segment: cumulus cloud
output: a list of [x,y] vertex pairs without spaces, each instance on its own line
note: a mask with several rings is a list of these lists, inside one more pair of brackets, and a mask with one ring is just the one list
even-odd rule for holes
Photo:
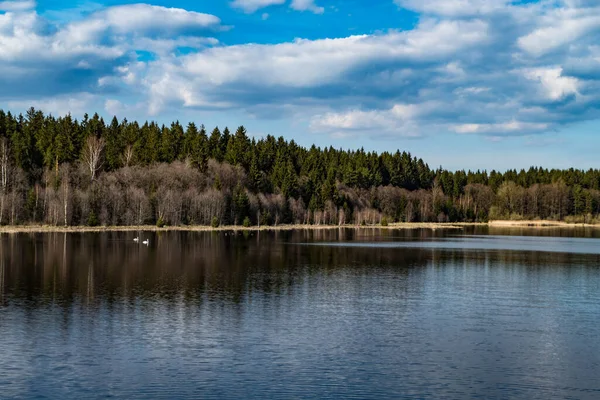
[[[211,49],[180,60],[178,64],[169,63],[169,74],[161,77],[171,81],[167,86],[178,86],[176,80],[183,76],[181,95],[171,92],[168,102],[179,102],[193,107],[211,103],[251,110],[259,105],[297,104],[300,113],[308,104],[313,115],[309,117],[311,130],[341,137],[362,132],[395,134],[411,136],[443,131],[493,136],[524,135],[543,133],[578,119],[595,118],[600,100],[597,90],[600,85],[600,51],[596,44],[600,30],[600,4],[584,0],[560,0],[537,3],[502,0],[434,0],[430,1],[396,0],[397,4],[423,14],[418,27],[409,31],[326,40],[303,41],[269,46],[236,46]],[[212,72],[209,65],[220,65]],[[401,115],[398,110],[412,110]]]
[[220,19],[212,15],[188,11],[176,8],[168,8],[143,4],[132,4],[112,7],[98,11],[83,20],[70,24],[57,35],[59,40],[74,44],[81,44],[100,41],[113,38],[116,43],[123,43],[126,36],[137,38],[170,38],[182,35],[192,35],[204,32],[217,30],[222,28]]
[[33,94],[45,95],[52,93],[59,95],[70,92],[93,91],[106,85],[98,85],[100,78],[108,76],[119,76],[119,68],[126,67],[135,61],[137,50],[147,50],[153,52],[168,53],[181,46],[200,48],[219,43],[209,35],[222,28],[219,18],[211,15],[143,4],[134,4],[106,8],[91,14],[79,21],[62,24],[52,24],[32,10],[12,7],[16,11],[0,14],[0,97],[11,98]]
[[562,67],[556,67],[554,68],[536,68],[524,71],[524,76],[531,80],[539,82],[540,88],[544,96],[553,101],[560,100],[566,96],[578,94],[578,87],[580,86],[580,82],[575,78],[562,75]]
[[[552,131],[565,124],[600,117],[600,4],[593,0],[549,0],[537,3],[503,0],[396,0],[397,5],[422,13],[417,25],[409,30],[313,40],[299,39],[286,43],[225,45],[213,37],[224,28],[216,16],[142,4],[111,7],[92,12],[76,22],[54,25],[28,9],[0,14],[0,96],[47,99],[51,92],[64,100],[67,94],[91,93],[106,110],[134,110],[139,116],[143,106],[149,115],[184,108],[244,111],[257,118],[289,117],[307,124],[312,131],[344,138],[350,135],[392,135],[413,136],[438,134],[479,135],[494,137],[539,134]],[[235,0],[232,5],[248,13],[268,6],[285,4],[285,0]],[[291,0],[289,7],[319,13],[319,1]],[[128,97],[119,97],[118,92],[128,92]],[[142,49],[153,56],[138,54]],[[185,47],[196,51],[177,51]]]
[[[304,40],[274,45],[244,45],[217,47],[179,58],[162,60],[151,65],[149,90],[154,97],[162,97],[162,87],[169,87],[169,101],[180,101],[189,106],[201,106],[209,104],[229,106],[241,106],[266,102],[271,103],[305,97],[343,98],[358,89],[353,76],[370,74],[374,71],[386,71],[391,67],[406,65],[425,65],[438,60],[449,59],[458,51],[466,50],[487,40],[487,25],[480,21],[445,21],[433,25],[427,23],[421,28],[406,32],[393,32],[383,35],[362,35],[338,39]],[[389,89],[389,80],[396,77],[376,75],[364,82],[361,90],[366,93],[372,90],[369,80],[383,80],[382,87]]]

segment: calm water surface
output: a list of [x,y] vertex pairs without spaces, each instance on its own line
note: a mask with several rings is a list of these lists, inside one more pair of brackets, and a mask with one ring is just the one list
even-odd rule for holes
[[147,247],[133,242],[134,233],[0,235],[0,398],[94,399],[99,398],[243,398],[248,399],[341,398],[425,398],[546,399],[551,398],[600,399],[600,231],[520,230],[486,230],[449,232],[356,230],[240,234],[224,233],[140,233],[152,243]]

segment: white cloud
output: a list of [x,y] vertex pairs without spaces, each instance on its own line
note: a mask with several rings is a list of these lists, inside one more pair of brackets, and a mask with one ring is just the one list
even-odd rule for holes
[[137,35],[152,35],[156,34],[175,35],[187,29],[208,28],[214,29],[219,28],[221,22],[219,18],[213,15],[195,12],[177,8],[169,8],[144,4],[134,4],[111,7],[102,12],[97,13],[96,17],[104,19],[111,28],[116,30],[117,33],[129,33],[133,32]]
[[600,9],[553,9],[541,18],[540,17],[541,26],[526,35],[519,38],[518,43],[519,47],[528,53],[534,56],[542,56],[549,52],[574,42],[585,35],[595,30],[600,30]]
[[545,123],[535,123],[512,120],[504,123],[495,123],[479,124],[475,123],[454,125],[451,129],[460,134],[491,134],[498,135],[515,134],[522,135],[528,133],[532,133],[544,131],[549,129],[549,124]]
[[109,99],[105,101],[105,105],[104,107],[107,112],[111,115],[116,115],[123,111],[124,107],[123,103],[118,100],[113,99]]
[[142,102],[136,103],[125,103],[119,100],[115,99],[107,99],[104,103],[104,109],[111,119],[113,116],[117,116],[120,119],[127,118],[128,120],[132,120],[137,116],[147,116],[147,109],[148,105]]
[[118,36],[121,41],[123,35],[131,35],[137,37],[165,37],[170,38],[187,33],[193,34],[203,30],[221,30],[220,19],[212,15],[188,11],[182,9],[161,7],[144,4],[133,4],[111,7],[94,13],[89,17],[83,20],[69,24],[64,30],[59,33],[59,40],[71,43],[81,44],[100,41],[108,33]]
[[88,56],[93,56],[101,58],[115,58],[123,55],[123,50],[117,46],[111,47],[92,42],[74,44],[74,42],[60,40],[62,36],[61,31],[55,35],[47,35],[39,30],[45,26],[46,22],[33,12],[18,14],[0,14],[0,62],[25,62],[25,68],[37,63],[39,67],[43,68],[44,64],[39,64],[40,61],[59,63],[69,62],[74,66],[82,60],[77,57]]
[[324,13],[324,8],[316,5],[314,0],[292,0],[290,7],[295,10],[302,11],[310,11],[316,14],[320,14]]
[[562,76],[562,67],[555,67],[553,68],[536,68],[523,71],[524,76],[528,79],[539,82],[543,93],[549,100],[559,100],[566,96],[574,94],[578,94],[578,89],[580,85],[579,81],[575,78],[571,77]]
[[[469,132],[490,136],[527,134],[547,131],[568,120],[573,107],[565,104],[553,108],[552,103],[563,101],[573,94],[582,100],[576,106],[582,112],[600,97],[589,93],[589,87],[578,78],[568,75],[560,65],[550,65],[529,56],[518,44],[519,38],[536,29],[542,22],[535,19],[535,13],[546,13],[545,8],[528,8],[526,13],[513,13],[515,6],[502,2],[454,2],[479,8],[478,18],[464,18],[460,8],[440,10],[442,17],[425,18],[412,30],[374,35],[361,35],[335,39],[305,40],[269,45],[254,44],[212,47],[187,56],[164,58],[150,65],[144,82],[153,114],[166,107],[221,108],[242,109],[252,115],[260,115],[267,108],[293,114],[308,121],[311,130],[341,136],[370,132],[414,136],[436,131]],[[500,9],[504,3],[512,28],[495,26],[497,19],[483,15],[483,11]],[[283,111],[282,103],[289,107]]]
[[[93,56],[108,59],[113,59],[123,56],[127,50],[134,48],[137,42],[140,47],[165,49],[180,45],[198,47],[204,44],[216,44],[208,38],[186,37],[186,32],[194,33],[198,30],[206,29],[211,30],[220,29],[220,19],[211,15],[191,12],[185,10],[137,4],[109,8],[95,13],[83,20],[72,23],[58,29],[55,34],[45,34],[43,28],[48,23],[34,12],[0,14],[0,61],[48,60],[62,62],[75,57],[74,66],[83,61],[77,57]],[[124,35],[131,35],[128,40]]]
[[[217,109],[234,110],[254,118],[293,118],[295,123],[308,124],[311,130],[345,138],[351,135],[379,135],[473,134],[497,137],[545,133],[570,122],[598,118],[600,111],[600,4],[590,0],[548,0],[533,4],[499,0],[396,0],[399,5],[423,13],[414,29],[314,40],[298,39],[287,43],[226,45],[213,37],[224,28],[217,16],[183,10],[139,4],[104,8],[83,14],[76,21],[52,23],[28,8],[0,14],[0,101],[25,108],[36,98],[40,107],[55,110],[97,105],[112,113],[150,115],[184,108],[208,110]],[[237,0],[231,4],[249,13],[271,5],[285,5],[285,0]],[[287,3],[294,9],[321,12],[316,2],[295,0]]]
[[32,0],[21,0],[23,1],[15,0],[8,0],[6,1],[0,1],[0,11],[11,12],[17,12],[29,10],[36,8],[36,2]]
[[483,14],[487,14],[491,12],[504,9],[512,0],[394,0],[396,4],[401,7],[422,13],[451,17],[471,16]]
[[[253,13],[260,9],[277,5],[283,5],[287,0],[235,0],[230,3],[233,8],[239,9],[246,13]],[[292,0],[290,6],[293,9],[299,11],[309,11],[318,14],[324,14],[324,8],[316,5],[314,0]],[[267,19],[264,16],[269,14],[263,14],[263,19]]]
[[347,84],[347,75],[360,68],[369,68],[376,63],[405,62],[424,62],[450,57],[456,52],[485,41],[487,25],[479,21],[467,22],[453,22],[434,24],[426,23],[425,28],[407,32],[394,32],[384,35],[370,35],[352,36],[340,39],[302,40],[274,45],[259,45],[253,44],[211,48],[198,53],[182,57],[177,60],[169,59],[154,66],[155,74],[161,74],[161,68],[166,70],[159,79],[171,80],[173,87],[180,84],[198,93],[210,91],[211,87],[236,84],[255,87],[257,91],[276,87],[300,89],[333,84]]
[[465,88],[461,87],[454,90],[454,93],[460,96],[478,95],[481,94],[487,93],[491,90],[490,89],[489,87],[467,87]]
[[[145,50],[167,56],[180,47],[197,49],[218,44],[217,40],[209,37],[214,31],[223,29],[218,18],[211,15],[177,9],[138,4],[107,8],[94,12],[83,19],[69,23],[54,24],[32,11],[0,13],[0,97],[26,96],[30,93],[37,93],[42,96],[52,93],[59,94],[74,91],[89,91],[94,87],[103,88],[120,76],[119,69],[134,63],[135,50]],[[133,79],[125,77],[123,83],[131,83]]]
[[434,102],[429,103],[417,104],[395,104],[392,108],[384,110],[372,110],[366,111],[355,109],[343,112],[331,112],[313,117],[310,124],[311,131],[319,132],[323,132],[332,134],[338,137],[342,137],[354,131],[367,131],[376,132],[383,135],[388,134],[394,134],[398,136],[414,137],[421,135],[422,128],[419,123],[420,119],[425,117],[436,109],[439,105]]
[[69,113],[77,117],[90,112],[91,109],[97,105],[98,97],[91,93],[82,92],[80,93],[73,93],[68,95],[47,97],[43,98],[34,98],[22,100],[14,100],[7,103],[9,108],[24,110],[32,106],[37,109],[43,110],[47,114],[52,114],[56,116],[61,116]]
[[240,9],[247,13],[252,13],[262,8],[274,5],[279,5],[284,4],[286,0],[234,0],[231,4],[233,8]]

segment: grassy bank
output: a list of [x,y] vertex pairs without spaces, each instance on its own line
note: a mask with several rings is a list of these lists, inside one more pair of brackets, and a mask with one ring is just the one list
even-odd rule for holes
[[536,228],[559,227],[569,228],[578,227],[600,227],[600,224],[580,223],[567,222],[563,221],[541,220],[521,220],[517,221],[507,220],[494,220],[496,221],[491,221],[487,224],[492,227],[531,227]]
[[590,224],[545,220],[523,220],[519,221],[505,220],[495,220],[486,223],[391,223],[385,226],[379,225],[356,225],[352,224],[338,225],[310,225],[298,224],[271,226],[253,226],[247,227],[230,225],[217,227],[205,226],[171,226],[159,227],[151,225],[135,226],[101,226],[97,227],[77,226],[71,226],[67,227],[46,225],[32,225],[4,226],[0,227],[0,233],[39,233],[62,232],[129,232],[142,231],[153,232],[176,231],[206,232],[215,231],[279,231],[304,230],[365,229],[404,230],[418,229],[441,230],[458,230],[470,226],[487,226],[497,228],[571,228],[579,227],[600,228],[600,224]]
[[174,226],[158,227],[149,225],[143,226],[103,226],[97,227],[75,226],[63,227],[59,226],[39,225],[6,226],[0,227],[0,233],[34,233],[57,232],[100,232],[119,231],[123,232],[146,231],[160,232],[161,231],[278,231],[301,230],[332,230],[345,228],[354,229],[378,229],[395,230],[418,229],[427,229],[436,230],[441,229],[454,230],[461,229],[465,226],[474,226],[478,225],[485,226],[485,224],[461,223],[393,223],[386,226],[376,225],[301,225],[255,226],[246,227],[240,226],[221,226],[217,227],[205,226]]

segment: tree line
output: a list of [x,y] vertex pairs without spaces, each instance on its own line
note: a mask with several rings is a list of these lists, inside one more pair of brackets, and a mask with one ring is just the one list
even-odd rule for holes
[[280,137],[250,138],[242,125],[233,132],[216,127],[209,132],[203,125],[173,123],[168,126],[150,122],[140,123],[114,118],[107,124],[98,114],[78,120],[69,115],[56,117],[31,108],[23,116],[0,110],[0,224],[103,225],[214,225],[337,224],[376,224],[396,222],[482,222],[492,219],[549,219],[593,222],[600,213],[600,170],[531,168],[527,170],[487,171],[449,171],[442,168],[432,169],[423,161],[406,152],[373,152],[315,147],[306,148]]

